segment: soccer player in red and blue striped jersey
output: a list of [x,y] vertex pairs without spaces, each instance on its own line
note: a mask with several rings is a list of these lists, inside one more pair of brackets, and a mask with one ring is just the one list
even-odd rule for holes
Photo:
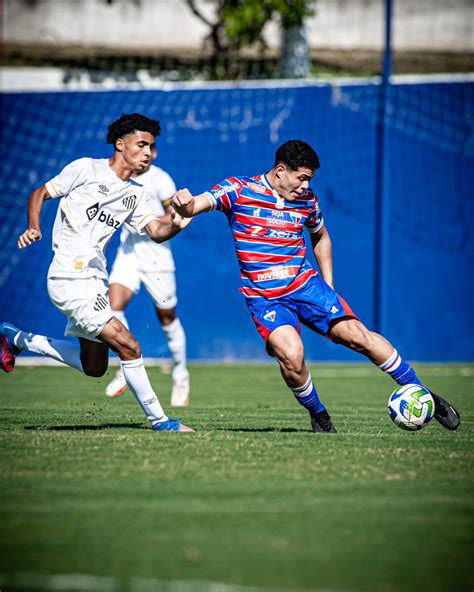
[[[304,359],[304,348],[300,333],[300,323],[341,344],[365,355],[399,384],[415,383],[422,384],[413,369],[384,337],[366,328],[341,296],[334,290],[331,241],[324,222],[318,199],[313,193],[309,184],[320,164],[318,155],[310,145],[300,140],[290,140],[278,148],[273,168],[267,173],[254,177],[230,177],[198,196],[194,196],[186,189],[178,191],[171,201],[175,209],[182,217],[193,217],[203,212],[218,210],[226,215],[233,234],[241,275],[241,289],[258,330],[265,341],[268,353],[278,360],[283,378],[298,400],[309,412],[313,431],[329,433],[336,432],[326,408],[319,397]],[[459,415],[447,401],[432,393],[435,404],[435,416],[446,429],[455,430],[460,424]],[[304,228],[309,232],[319,272],[312,267],[306,258]]]

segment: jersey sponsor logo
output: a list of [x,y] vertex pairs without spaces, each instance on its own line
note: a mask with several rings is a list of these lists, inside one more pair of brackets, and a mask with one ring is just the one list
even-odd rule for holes
[[260,217],[261,208],[257,208],[253,210],[252,215],[254,217]]
[[106,309],[108,305],[108,301],[106,297],[100,294],[97,294],[97,297],[94,306],[94,310],[98,312]]
[[293,239],[299,238],[299,235],[296,233],[287,231],[271,229],[269,231],[269,237],[272,238]]
[[236,190],[239,189],[240,185],[236,183],[232,183],[231,185],[227,186],[222,186],[221,188],[217,190],[212,192],[214,197],[214,198],[218,199],[224,195]]
[[277,311],[273,310],[268,312],[262,318],[268,321],[274,322],[276,317],[276,312]]
[[287,267],[283,266],[277,266],[267,271],[257,274],[257,281],[262,281],[274,279],[284,279],[292,276],[290,271]]
[[[288,222],[284,219],[273,217],[269,217],[268,219],[267,217],[268,223],[273,224],[279,226],[285,226],[287,223]],[[279,212],[282,213],[284,212]]]
[[107,194],[109,192],[109,188],[105,185],[104,184],[100,184],[99,187],[99,192],[105,194]]
[[124,205],[127,209],[132,209],[135,207],[136,203],[136,196],[134,195],[129,195],[131,196],[126,196],[122,201]]
[[339,312],[339,310],[336,306],[332,306],[332,308],[330,310],[331,313],[334,314],[338,312]]
[[87,216],[89,220],[91,220],[98,214],[99,210],[99,204],[97,201],[97,203],[93,205],[86,209]]
[[264,186],[256,184],[257,183],[248,183],[247,186],[249,189],[257,193],[263,194],[266,193],[266,189]]
[[101,211],[98,220],[108,226],[113,227],[116,231],[120,226],[120,222],[115,220],[110,214],[107,214],[103,211]]
[[245,228],[245,233],[251,235],[262,236],[266,234],[267,230],[266,228],[259,226],[251,226]]

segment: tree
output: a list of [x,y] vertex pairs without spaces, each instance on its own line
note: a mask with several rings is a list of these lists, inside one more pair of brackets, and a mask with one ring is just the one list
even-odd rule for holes
[[210,51],[211,76],[219,78],[224,77],[234,77],[238,69],[238,58],[240,50],[244,47],[257,46],[262,55],[267,46],[262,33],[267,22],[273,18],[279,18],[282,30],[282,49],[281,72],[286,77],[299,77],[308,75],[309,54],[303,25],[305,18],[313,13],[314,0],[214,0],[214,19],[207,17],[198,6],[197,0],[185,0],[192,12],[211,29],[205,41]]

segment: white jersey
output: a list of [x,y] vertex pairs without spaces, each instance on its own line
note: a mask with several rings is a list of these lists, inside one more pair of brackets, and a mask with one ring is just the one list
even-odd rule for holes
[[[146,235],[139,235],[125,224],[121,232],[120,242],[123,251],[128,252],[130,248],[135,252],[141,271],[175,271],[175,266],[169,242],[155,243]],[[134,180],[144,187],[151,199],[152,206],[158,217],[163,216],[166,208],[163,203],[169,201],[176,191],[175,183],[169,174],[159,167],[152,165],[147,172],[134,177]]]
[[157,217],[148,195],[143,187],[131,178],[126,181],[121,180],[110,167],[108,159],[81,158],[70,163],[55,177],[45,184],[47,190],[51,197],[61,197],[53,229],[53,245],[54,257],[48,272],[48,278],[63,278],[67,277],[82,278],[96,277],[107,279],[106,262],[104,252],[109,241],[116,230],[125,222],[141,233],[146,225]]

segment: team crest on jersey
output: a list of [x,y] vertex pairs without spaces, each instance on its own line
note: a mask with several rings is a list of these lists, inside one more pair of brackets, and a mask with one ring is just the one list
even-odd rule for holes
[[89,220],[91,220],[98,214],[99,210],[99,203],[97,203],[93,205],[86,209],[87,216]]
[[299,224],[302,218],[302,215],[297,213],[290,213],[290,217],[294,224],[297,225]]
[[102,184],[100,184],[99,187],[99,192],[105,194],[107,194],[109,191],[108,187],[106,185]]
[[277,311],[273,310],[268,312],[263,316],[263,319],[269,321],[274,322],[276,317],[276,312]]
[[135,207],[136,203],[136,197],[135,195],[132,195],[125,197],[122,201],[124,205],[127,209],[132,209]]
[[248,185],[247,185],[249,189],[257,193],[263,194],[266,192],[266,188],[264,186],[256,184],[257,183],[248,183]]

